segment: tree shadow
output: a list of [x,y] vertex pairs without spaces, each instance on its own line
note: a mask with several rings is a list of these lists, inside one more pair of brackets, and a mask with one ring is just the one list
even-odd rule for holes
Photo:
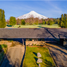
[[34,57],[35,60],[37,65],[38,65],[37,60],[39,59],[36,57]]
[[45,59],[44,60],[45,65],[46,63],[46,67],[54,67],[56,66],[52,66],[54,65],[49,61]]
[[38,58],[36,57],[33,58],[37,61]]
[[45,30],[52,35],[53,38],[54,36],[54,39],[58,39],[46,28]]
[[42,26],[40,25],[37,27],[42,28]]
[[5,56],[2,63],[1,63],[0,67],[14,67],[14,65],[12,64],[10,64],[10,62],[7,57],[8,56]]
[[61,38],[67,38],[67,33],[66,29],[67,31],[66,27],[65,29],[46,29],[51,35],[55,37],[60,39]]
[[7,25],[8,27],[12,27],[12,25]]
[[4,57],[5,56],[2,56],[4,53],[2,46],[0,44],[0,66],[2,64]]
[[37,65],[38,65],[37,60],[38,60],[37,55],[37,53],[33,52],[33,54],[37,57],[34,57],[35,60]]
[[37,56],[37,53],[35,52],[32,53],[36,56]]

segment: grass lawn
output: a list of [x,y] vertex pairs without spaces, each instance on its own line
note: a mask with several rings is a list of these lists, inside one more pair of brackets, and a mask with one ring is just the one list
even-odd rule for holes
[[38,64],[36,63],[37,59],[37,53],[40,52],[42,56],[42,61],[44,62],[41,63],[41,67],[55,67],[55,65],[52,58],[51,57],[49,53],[49,50],[47,48],[43,47],[28,47],[27,45],[26,50],[26,52],[23,64],[23,67],[38,67]]
[[1,44],[0,47],[0,63],[3,57],[6,52],[7,49],[7,45],[3,44]]
[[13,28],[18,28],[20,26],[20,28],[46,28],[44,27],[49,28],[60,28],[57,24],[49,25],[45,25],[47,24],[44,25],[14,25]]

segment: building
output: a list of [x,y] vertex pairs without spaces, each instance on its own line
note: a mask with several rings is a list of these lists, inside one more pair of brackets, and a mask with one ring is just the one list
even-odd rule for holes
[[[42,44],[44,44],[45,43],[45,41],[49,41],[50,40],[50,41],[53,41],[53,40],[58,41],[59,43],[63,44],[64,41],[66,42],[67,41],[67,28],[0,28],[0,39],[5,39],[8,40],[8,39],[12,39],[17,41],[21,41],[23,44],[26,44],[26,45],[39,44],[40,42],[44,42]],[[39,43],[38,43],[39,42]]]

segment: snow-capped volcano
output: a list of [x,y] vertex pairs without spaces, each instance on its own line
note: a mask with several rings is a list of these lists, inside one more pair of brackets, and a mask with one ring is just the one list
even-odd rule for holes
[[43,19],[47,19],[49,17],[44,16],[39,14],[34,11],[32,11],[28,13],[23,15],[16,18],[16,19],[20,18],[18,19],[26,19],[31,17],[36,18]]

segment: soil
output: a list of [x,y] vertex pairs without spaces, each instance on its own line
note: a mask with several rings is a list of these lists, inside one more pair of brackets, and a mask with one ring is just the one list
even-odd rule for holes
[[[24,53],[24,46],[20,45],[16,45],[12,47],[9,47],[9,50],[8,50],[5,58],[3,62],[0,67],[11,67],[16,66],[17,63],[18,66],[22,64],[21,63]],[[17,43],[16,42],[16,44],[17,44]]]
[[60,45],[47,43],[46,45],[48,48],[50,53],[54,60],[57,67],[67,67],[67,48]]

